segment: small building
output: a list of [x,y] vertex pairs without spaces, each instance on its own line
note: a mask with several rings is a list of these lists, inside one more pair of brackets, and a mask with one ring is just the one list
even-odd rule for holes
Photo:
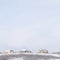
[[56,52],[51,53],[53,54],[60,54],[60,51]]
[[19,52],[22,53],[33,53],[31,51],[24,49],[23,49]]
[[48,53],[48,50],[42,49],[43,50],[39,50],[38,53]]
[[14,53],[14,51],[12,50],[7,50],[3,53]]

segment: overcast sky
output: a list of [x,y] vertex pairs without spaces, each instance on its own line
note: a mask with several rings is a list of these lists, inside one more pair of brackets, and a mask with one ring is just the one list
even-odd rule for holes
[[40,49],[47,49],[52,52],[53,51],[60,51],[60,0],[0,0],[0,51],[10,49],[19,50],[23,48],[29,49],[35,51],[39,50]]

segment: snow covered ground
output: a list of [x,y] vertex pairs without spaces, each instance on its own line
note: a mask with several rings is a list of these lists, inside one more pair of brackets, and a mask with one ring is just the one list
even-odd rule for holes
[[[22,58],[16,58],[14,59],[8,59],[11,60],[25,60]],[[60,60],[60,59],[46,59],[49,60]],[[45,59],[39,59],[40,60],[47,60]],[[38,59],[37,59],[37,60],[38,60]]]
[[22,58],[16,58],[14,59],[8,59],[11,60],[25,60]]

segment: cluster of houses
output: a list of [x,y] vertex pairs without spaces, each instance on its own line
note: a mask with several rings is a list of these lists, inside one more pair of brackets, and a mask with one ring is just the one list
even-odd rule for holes
[[[15,50],[7,50],[4,52],[0,52],[0,54],[4,54],[2,53],[6,54],[11,53],[16,53],[16,52],[13,51]],[[24,49],[22,49],[22,50],[17,53],[34,53],[33,52],[25,49]],[[48,50],[42,49],[43,50],[40,50],[36,53],[49,53]],[[54,52],[51,54],[60,54],[60,52]]]
[[[22,50],[17,53],[34,53],[33,52],[25,49],[24,49],[22,49]],[[5,53],[16,53],[16,52],[13,51],[15,50],[7,50],[3,52],[0,52],[0,54]],[[43,50],[40,50],[36,53],[48,53],[48,50],[47,50],[41,49]]]

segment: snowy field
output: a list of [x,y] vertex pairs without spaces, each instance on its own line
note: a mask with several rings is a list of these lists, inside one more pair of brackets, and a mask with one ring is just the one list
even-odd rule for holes
[[22,58],[16,58],[14,59],[8,59],[11,60],[25,60]]
[[[60,59],[36,59],[39,60],[60,60]],[[16,58],[14,59],[8,59],[11,60],[25,60],[21,58]]]

